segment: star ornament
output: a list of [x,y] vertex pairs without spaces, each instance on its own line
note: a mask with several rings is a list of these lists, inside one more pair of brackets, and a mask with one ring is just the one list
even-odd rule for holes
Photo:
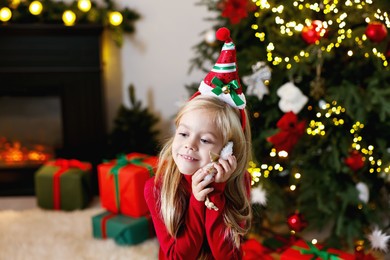
[[265,62],[260,61],[253,65],[252,68],[253,74],[246,76],[242,77],[243,83],[248,86],[247,87],[246,94],[249,95],[253,95],[257,96],[259,100],[262,100],[264,95],[269,94],[269,90],[267,84],[271,78],[271,70],[269,66],[267,66]]
[[390,239],[390,236],[384,233],[382,233],[382,231],[377,228],[375,228],[372,232],[372,233],[368,235],[368,238],[370,242],[373,249],[381,250],[385,252],[389,251],[388,250],[388,243]]
[[263,206],[266,206],[267,204],[266,192],[265,189],[263,189],[262,185],[258,185],[258,186],[251,189],[251,200],[253,204],[259,204]]

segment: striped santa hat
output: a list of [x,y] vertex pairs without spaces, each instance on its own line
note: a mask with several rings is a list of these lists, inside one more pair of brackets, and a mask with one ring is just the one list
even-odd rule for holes
[[244,109],[246,105],[246,101],[239,78],[237,65],[236,62],[236,51],[235,46],[231,38],[229,29],[222,27],[217,30],[216,35],[217,39],[224,42],[220,55],[217,61],[211,70],[201,82],[197,92],[193,95],[191,99],[198,95],[207,95],[214,96],[222,100],[231,106],[240,110],[241,114],[241,122],[243,129],[245,125],[245,113]]

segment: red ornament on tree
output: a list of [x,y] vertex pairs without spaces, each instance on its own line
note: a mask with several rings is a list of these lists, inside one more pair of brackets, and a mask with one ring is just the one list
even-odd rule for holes
[[302,30],[301,35],[304,40],[307,44],[313,44],[320,40],[322,37],[326,37],[328,32],[327,31],[323,26],[322,21],[318,20],[313,20],[310,26],[305,26]]
[[307,226],[307,222],[304,219],[302,214],[297,212],[295,212],[288,217],[287,222],[288,225],[290,229],[296,232],[300,232],[301,231]]
[[380,22],[374,21],[375,22],[370,22],[367,27],[365,33],[368,39],[369,39],[373,42],[378,43],[384,40],[387,36],[387,29],[385,25]]
[[356,171],[360,169],[364,166],[364,161],[363,157],[359,151],[354,150],[350,153],[349,157],[345,158],[345,160],[344,161],[347,166],[354,171]]

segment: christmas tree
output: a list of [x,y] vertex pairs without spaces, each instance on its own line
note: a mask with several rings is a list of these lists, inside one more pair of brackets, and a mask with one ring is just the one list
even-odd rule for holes
[[[253,178],[252,200],[254,211],[253,232],[263,235],[266,228],[284,224],[288,227],[288,231],[296,236],[311,230],[328,233],[321,243],[332,247],[353,248],[355,244],[365,242],[366,248],[387,250],[390,237],[390,120],[390,39],[388,35],[390,2],[386,0],[348,0],[340,1],[328,0],[318,1],[300,0],[292,1],[270,0],[205,0],[198,3],[209,8],[213,28],[204,32],[205,39],[195,46],[195,54],[191,67],[208,71],[220,52],[222,43],[215,41],[215,32],[220,26],[229,28],[236,47],[239,72],[247,97],[252,126],[254,161],[247,167]],[[198,87],[197,83],[187,87],[191,93]]]
[[115,119],[114,120],[114,126],[108,137],[107,153],[106,158],[114,158],[124,154],[136,152],[151,155],[157,155],[158,151],[160,148],[158,138],[159,131],[157,129],[157,125],[159,121],[158,117],[150,111],[147,107],[143,107],[142,102],[136,98],[134,85],[130,84],[129,89],[129,100],[132,107],[129,108],[122,104],[119,108]]

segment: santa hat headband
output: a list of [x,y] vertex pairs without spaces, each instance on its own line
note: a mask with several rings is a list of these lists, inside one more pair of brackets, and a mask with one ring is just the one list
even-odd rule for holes
[[246,102],[245,96],[243,92],[238,73],[238,69],[236,63],[236,51],[235,46],[230,36],[230,32],[227,28],[223,27],[217,30],[216,35],[217,39],[224,42],[220,55],[217,61],[211,70],[201,82],[197,92],[191,97],[191,99],[199,95],[205,95],[217,97],[231,106],[238,109],[241,114],[241,124],[243,129],[245,128],[246,120],[245,110]]

